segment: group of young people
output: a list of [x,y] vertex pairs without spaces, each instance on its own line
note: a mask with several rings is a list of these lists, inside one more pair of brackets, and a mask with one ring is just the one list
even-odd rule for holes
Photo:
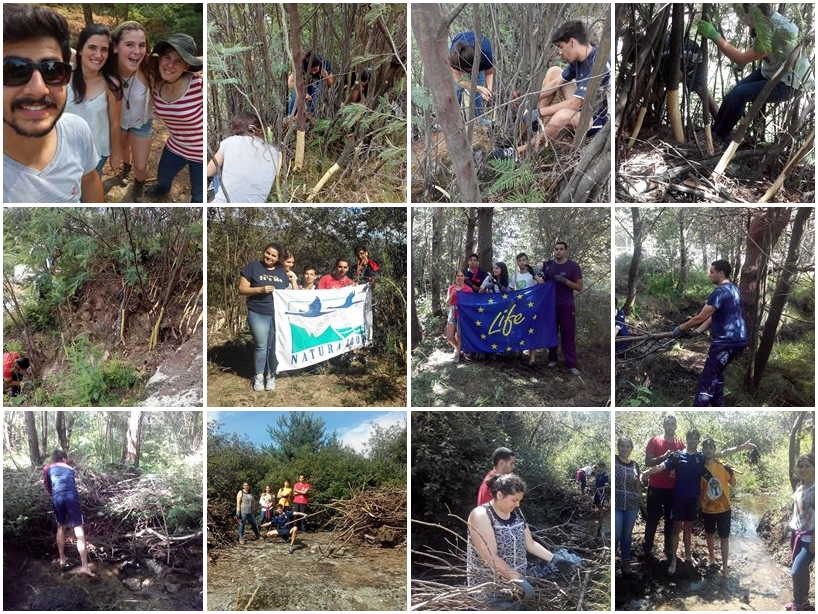
[[[555,140],[562,131],[577,128],[582,110],[587,104],[595,105],[589,132],[591,136],[605,125],[608,118],[607,95],[600,96],[597,100],[586,101],[598,48],[591,43],[583,21],[567,21],[554,32],[550,42],[554,45],[562,64],[549,66],[537,95],[536,108],[518,113],[523,125],[521,129],[525,142],[519,146],[493,149],[488,155],[488,159],[515,159],[529,151],[538,151]],[[485,117],[488,105],[495,99],[494,84],[497,70],[490,40],[481,33],[479,46],[474,31],[457,33],[452,39],[449,50],[449,66],[456,88],[458,102],[462,104],[464,91],[472,91],[472,79],[473,65],[477,62],[478,75],[471,96],[475,117],[483,123],[490,123]],[[610,78],[610,60],[600,77],[600,91],[607,92]],[[509,103],[516,110],[524,97],[515,89]]]
[[[455,362],[459,362],[462,356],[459,326],[458,297],[459,293],[500,293],[528,288],[540,283],[551,282],[556,283],[555,298],[556,320],[558,333],[566,369],[573,375],[579,375],[576,351],[576,327],[574,294],[583,290],[581,266],[569,258],[568,244],[564,241],[557,241],[554,245],[552,258],[544,261],[538,270],[531,266],[527,254],[519,253],[516,257],[516,268],[510,273],[506,262],[495,262],[490,273],[479,268],[479,255],[469,254],[465,268],[457,271],[453,283],[448,287],[447,294],[448,311],[446,332],[447,340],[454,350],[453,357]],[[557,347],[548,348],[548,368],[555,368],[558,364]],[[530,365],[535,365],[537,350],[530,350],[523,354]]]
[[298,289],[305,290],[335,289],[357,284],[374,283],[380,273],[381,268],[369,255],[367,245],[355,246],[355,259],[336,258],[333,271],[319,276],[315,265],[304,266],[300,282],[294,270],[295,260],[293,253],[272,242],[264,247],[261,259],[251,261],[241,270],[238,290],[239,294],[247,297],[248,324],[254,339],[254,377],[252,383],[254,391],[271,391],[275,389],[275,379],[277,364],[275,341],[275,315],[273,295],[276,290]]
[[[178,173],[187,165],[190,174],[191,202],[202,202],[203,164],[203,64],[191,35],[177,32],[157,40],[150,51],[147,28],[136,21],[124,21],[112,30],[98,24],[88,25],[78,35],[76,49],[71,50],[68,22],[58,11],[41,4],[11,4],[4,6],[4,202],[18,203],[35,202],[105,202],[104,172],[123,185],[130,180],[128,201],[139,202],[144,194],[153,199],[166,198]],[[169,133],[158,164],[156,183],[146,189],[149,157],[156,119],[163,121]]]
[[[655,560],[653,553],[654,540],[660,519],[664,521],[664,553],[668,563],[667,571],[672,577],[678,569],[677,553],[680,535],[683,537],[685,564],[693,566],[692,533],[693,524],[701,521],[704,529],[710,567],[719,567],[723,576],[728,576],[731,526],[731,489],[736,485],[736,471],[722,459],[738,452],[757,449],[751,441],[719,451],[713,437],[702,438],[697,428],[688,430],[684,442],[676,437],[677,421],[674,415],[666,414],[663,420],[663,433],[650,439],[646,445],[644,469],[631,458],[634,446],[632,439],[625,435],[618,437],[615,464],[615,530],[623,574],[629,574],[632,557],[632,532],[642,506],[644,484],[647,484],[646,511],[643,554],[646,559]],[[785,608],[789,610],[813,609],[808,603],[811,563],[814,558],[814,455],[806,454],[799,457],[796,464],[798,486],[793,494],[793,510],[790,523],[793,539],[791,575],[793,579],[793,601]],[[716,535],[719,539],[721,565],[716,560]]]
[[236,508],[235,515],[238,526],[239,543],[244,545],[246,525],[251,528],[257,540],[262,538],[261,529],[269,529],[262,535],[273,538],[278,537],[289,543],[288,554],[294,553],[298,532],[305,533],[307,529],[306,521],[308,504],[312,488],[303,473],[293,485],[286,478],[274,497],[271,485],[266,486],[263,493],[256,499],[248,482],[244,482],[236,495]]
[[591,486],[591,491],[593,498],[593,503],[596,510],[601,510],[605,508],[606,504],[609,500],[610,480],[605,461],[599,461],[594,464],[581,467],[576,470],[575,481],[580,490],[583,495],[587,492],[588,486],[588,481],[593,477],[593,483]]

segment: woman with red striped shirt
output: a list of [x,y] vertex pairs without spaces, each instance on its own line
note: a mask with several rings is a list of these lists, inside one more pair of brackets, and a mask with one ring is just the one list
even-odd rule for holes
[[195,72],[202,70],[203,62],[196,55],[196,46],[193,38],[186,34],[178,33],[167,37],[156,44],[153,53],[158,55],[158,74],[151,92],[155,115],[164,122],[170,133],[159,162],[157,184],[146,192],[152,197],[163,197],[169,193],[174,179],[185,166],[189,167],[191,187],[191,202],[203,203],[203,78]]

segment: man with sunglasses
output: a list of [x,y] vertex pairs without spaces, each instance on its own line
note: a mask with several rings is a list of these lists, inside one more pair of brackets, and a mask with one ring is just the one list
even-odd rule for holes
[[41,5],[8,4],[4,6],[4,63],[3,68],[4,90],[3,110],[4,118],[4,202],[104,202],[102,181],[94,170],[99,159],[91,130],[83,118],[63,112],[67,99],[67,85],[71,77],[69,31],[65,18]]

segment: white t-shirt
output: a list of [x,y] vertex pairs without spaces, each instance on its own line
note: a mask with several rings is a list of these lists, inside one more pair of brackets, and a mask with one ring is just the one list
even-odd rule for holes
[[74,102],[74,92],[70,82],[67,91],[68,98],[64,112],[82,117],[88,124],[93,134],[99,157],[110,156],[111,152],[109,117],[108,111],[107,88],[92,98],[87,98],[79,103]]
[[510,287],[516,290],[524,289],[532,286],[536,284],[534,277],[530,272],[521,272],[517,271],[511,275],[509,282]]
[[82,177],[96,168],[100,157],[95,146],[93,134],[85,120],[76,115],[64,113],[56,124],[57,138],[57,146],[54,156],[47,166],[39,171],[24,165],[4,154],[3,185],[3,200],[7,203],[47,203],[80,202]]
[[[221,179],[231,203],[266,203],[277,172],[280,156],[278,149],[259,138],[245,135],[235,135],[222,140],[217,153],[222,155],[224,161],[221,175]],[[227,203],[224,192],[220,187],[214,198],[213,203]]]

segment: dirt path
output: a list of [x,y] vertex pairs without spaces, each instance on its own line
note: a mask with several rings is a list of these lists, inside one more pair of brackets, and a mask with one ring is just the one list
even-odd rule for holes
[[294,371],[281,374],[276,378],[277,386],[275,391],[254,392],[251,386],[253,345],[249,334],[241,338],[208,348],[208,405],[212,407],[281,407],[334,406],[351,407],[384,406],[389,407],[405,405],[406,384],[405,377],[397,377],[381,368],[376,357],[348,354],[332,361],[299,371]]
[[[747,511],[753,505],[749,498],[734,504],[730,541],[729,574],[724,579],[716,568],[707,568],[707,549],[703,534],[694,535],[693,548],[696,565],[691,566],[680,559],[676,574],[672,577],[667,575],[667,564],[663,560],[650,565],[641,560],[634,564],[631,577],[616,576],[616,610],[697,610],[701,611],[780,610],[791,600],[791,579],[787,569],[775,562],[763,541],[756,532],[759,516],[755,511]],[[634,533],[634,553],[640,552],[644,527],[641,523]],[[656,535],[655,550],[659,547],[664,530],[661,525]],[[716,550],[717,561],[721,561],[718,544]],[[678,553],[683,557],[681,544]]]
[[[146,564],[146,560],[129,560],[115,565],[100,561],[92,564],[96,577],[90,578],[72,573],[71,569],[61,572],[50,561],[30,558],[30,554],[10,551],[7,547],[4,552],[4,610],[75,610],[103,610],[107,611],[128,610],[202,610],[202,577],[173,571],[152,561],[154,571]],[[66,551],[72,566],[75,570],[78,562],[71,560],[70,543]]]
[[386,549],[363,546],[351,546],[340,557],[324,558],[318,551],[318,545],[332,543],[332,532],[306,533],[298,539],[296,552],[289,556],[287,543],[278,538],[271,538],[209,551],[208,582],[208,610],[232,610],[245,609],[255,591],[249,610],[403,610],[406,606],[406,552],[404,548]]
[[488,357],[470,362],[454,363],[451,349],[442,338],[434,336],[425,339],[413,354],[412,405],[416,407],[521,406],[547,407],[552,406],[606,406],[609,402],[609,357],[582,347],[577,348],[580,364],[581,376],[569,374],[562,362],[554,369],[546,368],[547,350],[538,350],[537,362],[533,367],[527,366],[527,358]]
[[[154,134],[151,145],[148,162],[148,178],[145,188],[155,185],[159,161],[166,141],[169,135],[167,129],[161,120],[153,119]],[[113,203],[129,203],[134,202],[133,193],[133,177],[132,172],[125,185],[109,174],[106,166],[103,182],[106,202]],[[190,203],[191,196],[190,175],[186,166],[177,176],[172,184],[170,193],[163,199],[152,199],[144,195],[139,201],[143,203],[153,202]]]

